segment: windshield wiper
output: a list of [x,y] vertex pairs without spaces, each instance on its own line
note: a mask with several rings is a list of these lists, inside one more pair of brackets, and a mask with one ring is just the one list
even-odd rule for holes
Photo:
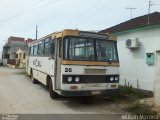
[[110,65],[111,63],[111,59],[106,55],[102,49],[100,49],[100,50],[103,55],[102,56],[106,57],[104,59],[107,63],[108,61]]
[[111,58],[110,60],[108,56],[105,56],[107,57],[103,59],[107,62],[109,62],[110,65],[112,63],[111,60]]

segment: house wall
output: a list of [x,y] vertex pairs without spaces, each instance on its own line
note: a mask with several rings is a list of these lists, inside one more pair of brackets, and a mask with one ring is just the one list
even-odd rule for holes
[[21,50],[26,50],[28,47],[26,43],[18,42],[20,43],[12,44],[11,43],[10,54],[10,59],[15,59],[16,55],[16,52],[18,48],[23,49]]
[[[3,53],[4,59],[15,59],[16,56],[16,52],[18,48],[22,49],[23,50],[27,50],[28,46],[28,43],[27,45],[28,41],[27,43],[24,38],[18,37],[14,37],[12,36],[8,38],[8,42],[4,45],[3,49]],[[30,43],[31,39],[28,39],[28,40]]]
[[20,37],[14,37],[12,36],[8,38],[8,43],[11,44],[9,43],[14,43],[19,42],[17,43],[21,42],[25,42],[25,39]]
[[[117,43],[119,56],[120,64],[120,77],[121,75],[120,84],[123,85],[131,85],[136,88],[153,91],[154,89],[154,82],[156,78],[156,51],[159,50],[160,50],[160,27],[154,27],[152,28],[140,29],[124,33],[118,34],[117,35],[118,42]],[[140,48],[136,50],[131,51],[131,50],[127,48],[125,43],[128,38],[139,38],[140,46]],[[154,53],[155,55],[155,60],[154,65],[150,65],[146,64],[146,53]]]

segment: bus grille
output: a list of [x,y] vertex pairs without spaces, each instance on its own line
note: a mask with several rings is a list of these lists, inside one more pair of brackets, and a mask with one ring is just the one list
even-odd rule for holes
[[85,74],[106,74],[106,69],[85,69]]
[[84,79],[84,83],[106,83],[107,81],[107,77],[105,76],[91,75],[86,75],[88,76],[84,76],[83,81]]
[[[119,81],[119,75],[63,75],[63,83],[68,84],[72,84],[87,83],[118,83]],[[118,80],[117,81],[113,80],[115,81],[110,81],[110,77],[115,77],[113,78],[118,77]],[[80,81],[79,82],[75,82],[75,78],[78,77],[80,78]],[[68,77],[72,77],[72,81],[70,82],[68,82]]]

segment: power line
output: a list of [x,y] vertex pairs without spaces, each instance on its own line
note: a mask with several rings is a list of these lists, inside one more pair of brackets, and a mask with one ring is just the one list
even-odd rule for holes
[[27,11],[27,10],[32,8],[33,7],[34,7],[40,3],[42,3],[40,2],[44,0],[40,0],[34,3],[30,6],[17,13],[16,14],[4,19],[0,20],[0,22],[4,22],[8,20],[16,17],[22,14]]
[[39,9],[47,6],[58,1],[59,0],[52,0],[48,2],[47,3],[40,6],[36,8],[33,8],[36,6],[42,1],[44,0],[39,0],[39,1],[31,5],[31,6],[24,9],[20,12],[16,14],[5,19],[1,20],[0,21],[2,23],[9,21],[18,17],[20,17],[26,14]]
[[156,5],[160,5],[160,4],[153,4],[151,0],[149,0],[148,13],[148,24],[150,24],[150,12],[151,6]]
[[[85,15],[86,17],[86,13],[87,14],[91,11],[93,7],[97,6],[98,3],[104,0],[99,0],[93,4],[91,5],[93,6],[87,7],[87,9],[83,11],[78,15],[77,20],[78,21],[80,21]],[[70,22],[66,25],[68,26],[68,25],[76,23],[77,22]],[[92,2],[91,1],[91,3],[92,3]]]
[[29,13],[33,11],[40,10],[38,9],[43,8],[47,6],[57,2],[58,1],[60,0],[52,0],[48,2],[47,3],[42,5],[43,6],[40,6],[37,8],[31,10],[26,13]]
[[[85,18],[86,19],[85,22],[90,19],[94,16],[99,12],[110,4],[110,2],[114,1],[113,0],[109,0],[107,3],[102,6],[99,7],[101,8],[98,8],[91,13],[90,15]],[[83,23],[81,22],[84,21],[84,19],[82,20],[78,23],[76,25]]]

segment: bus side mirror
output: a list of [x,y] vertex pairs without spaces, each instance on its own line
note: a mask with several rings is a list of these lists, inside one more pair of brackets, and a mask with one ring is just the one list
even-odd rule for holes
[[55,44],[53,43],[51,43],[51,56],[54,57],[55,48]]

